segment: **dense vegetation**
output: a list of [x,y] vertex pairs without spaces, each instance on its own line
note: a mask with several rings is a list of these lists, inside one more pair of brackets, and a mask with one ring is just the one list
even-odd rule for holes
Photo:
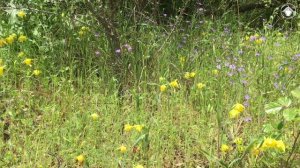
[[[100,1],[77,0],[71,1],[42,1],[13,0],[0,2],[0,137],[0,167],[164,167],[300,167],[300,124],[300,89],[299,85],[300,55],[300,31],[299,16],[288,20],[281,17],[278,7],[285,2],[277,0],[267,1],[203,0],[174,1],[170,3],[163,1],[104,0]],[[290,2],[299,6],[297,1]]]

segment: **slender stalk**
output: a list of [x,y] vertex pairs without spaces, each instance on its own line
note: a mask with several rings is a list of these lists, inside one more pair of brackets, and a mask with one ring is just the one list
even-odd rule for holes
[[289,164],[289,160],[291,165],[291,162],[292,164],[293,158],[291,161],[291,158],[297,146],[297,143],[300,136],[300,130],[298,130],[296,137],[294,141],[292,149],[286,162],[287,167]]

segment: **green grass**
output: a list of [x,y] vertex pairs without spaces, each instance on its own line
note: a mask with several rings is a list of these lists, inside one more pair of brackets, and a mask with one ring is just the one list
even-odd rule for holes
[[[4,38],[12,33],[28,35],[29,40],[24,43],[15,42],[0,48],[0,58],[5,66],[5,72],[0,78],[1,139],[0,144],[0,167],[80,167],[75,158],[82,153],[85,158],[84,167],[132,167],[139,164],[149,167],[195,167],[199,166],[220,167],[282,167],[291,153],[294,159],[293,166],[299,165],[299,140],[293,145],[299,126],[299,121],[286,121],[282,129],[275,128],[283,118],[280,112],[274,115],[265,113],[264,106],[280,97],[291,97],[290,92],[299,85],[299,62],[292,59],[300,50],[298,42],[300,38],[299,32],[284,32],[280,35],[278,30],[252,31],[241,31],[233,29],[230,34],[225,34],[220,23],[204,22],[198,30],[193,23],[182,31],[178,26],[174,29],[142,25],[138,32],[125,27],[122,41],[133,46],[133,52],[124,51],[121,64],[115,70],[105,37],[94,38],[92,30],[83,37],[77,37],[80,26],[62,29],[59,35],[45,29],[30,37],[30,30],[23,29],[22,21],[18,21],[19,25],[11,25],[11,29],[5,29],[0,37]],[[263,142],[264,137],[272,137],[285,143],[286,147],[285,152],[270,149],[262,152],[256,157],[251,154],[252,149]],[[235,103],[244,103],[246,95],[250,95],[249,105],[238,119],[230,119],[228,114]],[[233,140],[238,137],[242,138],[244,151],[239,151],[237,147],[225,154],[220,151],[222,143],[234,147]],[[139,124],[144,126],[142,132],[124,132],[124,124]],[[258,45],[244,37],[256,34],[266,37],[266,41]],[[168,83],[176,79],[180,82],[180,89],[172,89]],[[22,63],[25,58],[34,58],[32,68]],[[195,78],[187,80],[183,77],[186,72],[196,72]],[[34,69],[40,69],[43,73],[38,76],[31,75]],[[166,92],[160,92],[159,87],[162,83],[168,86]],[[127,152],[123,154],[118,149],[123,143],[127,148]],[[228,76],[231,70],[227,64],[234,64],[234,75]],[[218,64],[223,65],[216,76],[213,72]],[[21,58],[16,56],[19,51],[24,51],[27,55]],[[124,91],[121,99],[118,95],[118,90],[121,85]],[[197,82],[206,84],[205,88],[197,89]],[[96,112],[100,117],[95,121],[90,116]],[[134,34],[134,38],[126,39],[126,33]],[[295,108],[299,108],[299,102],[293,99]],[[96,50],[101,50],[101,56],[94,55]],[[245,117],[251,117],[251,122],[244,122]],[[159,77],[164,77],[166,81],[159,81]],[[179,61],[182,57],[186,61]],[[182,48],[178,47],[182,42]],[[243,53],[239,54],[240,49]]]

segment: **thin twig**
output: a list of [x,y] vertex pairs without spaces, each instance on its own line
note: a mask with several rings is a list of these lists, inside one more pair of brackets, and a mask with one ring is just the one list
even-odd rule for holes
[[[294,141],[292,149],[286,162],[287,167],[288,165],[290,160],[297,146],[297,142],[300,136],[300,130],[299,130]],[[291,162],[291,164],[293,160],[292,158]]]

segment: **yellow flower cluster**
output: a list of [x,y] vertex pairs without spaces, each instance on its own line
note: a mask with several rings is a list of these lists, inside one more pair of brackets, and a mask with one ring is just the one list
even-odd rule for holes
[[83,156],[82,154],[78,156],[77,155],[76,160],[79,165],[83,165],[83,164],[85,160],[84,154]]
[[[4,39],[0,39],[0,47],[4,47],[5,45],[9,45],[13,44],[16,40],[17,39],[21,43],[25,42],[27,39],[28,38],[24,35],[21,35],[17,38],[17,36],[15,33],[10,35]],[[30,58],[26,58],[23,60],[23,64],[28,65],[26,66],[32,67],[33,61],[34,60]],[[35,69],[32,74],[35,76],[39,76],[42,72],[41,70]],[[4,72],[4,65],[3,67],[1,62],[0,67],[0,76],[3,76]],[[25,53],[21,51],[21,52],[18,53],[18,57],[24,57],[25,55]],[[2,63],[2,60],[1,61]]]
[[134,166],[134,168],[144,168],[144,166],[143,166],[139,164],[139,165]]
[[197,86],[197,87],[199,90],[203,89],[206,85],[202,83],[198,83]]
[[81,37],[85,35],[89,30],[89,28],[85,26],[84,26],[82,27],[81,28],[79,32],[78,33],[80,37],[81,35]]
[[220,149],[222,153],[227,153],[231,151],[232,149],[232,147],[225,144],[222,144],[221,147],[221,149]]
[[212,70],[212,72],[213,75],[218,75],[219,73],[220,72],[216,69]]
[[121,153],[125,153],[127,151],[127,147],[125,145],[121,145],[119,148],[119,149]]
[[192,79],[195,78],[196,73],[194,72],[186,72],[184,76],[184,78],[188,80],[188,79]]
[[4,72],[4,65],[3,67],[0,63],[0,77],[3,76]]
[[96,113],[93,113],[92,115],[91,113],[91,117],[95,122],[99,117],[100,116]]
[[165,85],[161,85],[160,87],[160,91],[163,92],[165,92],[167,90],[167,86]]
[[[168,87],[169,86],[174,89],[176,89],[180,88],[180,86],[177,79],[176,79],[172,81],[168,84],[162,84],[159,86],[160,92],[164,92],[167,91]],[[166,82],[166,79],[164,77],[160,77],[159,80],[161,83],[164,82]]]
[[257,157],[261,152],[269,149],[273,149],[283,152],[285,152],[286,147],[285,146],[284,142],[282,140],[278,140],[271,138],[265,138],[263,144],[262,143],[261,147],[258,145],[252,148],[251,152],[253,156]]
[[25,12],[21,10],[21,12],[20,10],[17,14],[18,17],[22,19],[26,17],[26,13]]
[[[17,39],[17,35],[14,33],[10,35],[5,38],[0,38],[0,47],[4,47],[5,45],[9,45],[13,44],[16,40]],[[27,39],[28,38],[24,35],[20,35],[18,38],[18,41],[21,43],[25,42]]]
[[142,125],[135,125],[125,124],[124,129],[125,132],[129,132],[133,129],[134,129],[138,132],[142,132],[142,130],[144,126]]
[[265,138],[263,143],[261,147],[262,150],[265,150],[271,148],[276,149],[280,151],[285,152],[285,147],[286,149],[285,145],[282,140],[276,140],[272,138]]
[[233,108],[229,113],[229,118],[231,118],[231,119],[239,117],[240,113],[242,113],[245,109],[245,108],[242,104],[238,103],[234,105]]
[[179,88],[180,87],[177,79],[175,80],[172,81],[172,83],[171,81],[169,85],[173,88],[176,89],[174,88]]

